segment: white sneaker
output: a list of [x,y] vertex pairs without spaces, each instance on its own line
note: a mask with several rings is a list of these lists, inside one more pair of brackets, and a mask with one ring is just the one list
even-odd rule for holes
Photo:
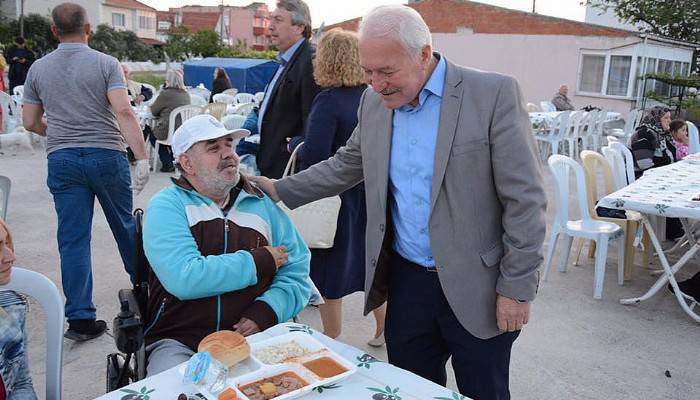
[[368,341],[367,344],[372,347],[381,347],[385,345],[385,340],[383,332],[379,337],[374,338]]

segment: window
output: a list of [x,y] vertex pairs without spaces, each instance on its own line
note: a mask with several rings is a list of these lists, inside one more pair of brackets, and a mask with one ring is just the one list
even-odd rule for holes
[[119,13],[112,13],[112,23],[113,27],[124,27],[125,25],[125,14]]
[[[658,62],[656,72],[658,74],[673,75],[673,61],[659,59]],[[654,86],[654,92],[659,95],[664,96],[670,96],[670,86],[666,83],[661,82],[657,81]]]
[[600,93],[602,90],[603,79],[605,63],[605,56],[599,55],[584,55],[582,59],[581,70],[581,75],[579,88],[581,92]]
[[609,95],[620,96],[627,96],[631,66],[631,62],[632,58],[629,56],[610,56],[610,65],[608,75],[607,89],[606,93]]
[[146,30],[153,29],[154,27],[154,18],[146,16],[139,16],[139,29]]

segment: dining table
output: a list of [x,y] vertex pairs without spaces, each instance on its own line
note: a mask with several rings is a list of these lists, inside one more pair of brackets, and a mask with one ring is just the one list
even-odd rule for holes
[[[694,298],[681,292],[675,277],[676,273],[688,264],[690,260],[697,258],[700,247],[700,234],[698,226],[700,219],[700,154],[693,154],[680,161],[664,166],[646,170],[644,175],[629,185],[602,198],[599,202],[599,206],[624,210],[633,210],[642,214],[642,222],[650,236],[652,245],[659,258],[663,271],[657,280],[647,292],[638,297],[619,300],[623,304],[637,304],[651,298],[670,283],[676,299],[683,310],[695,321],[700,322],[700,316],[694,309],[698,304]],[[682,243],[686,243],[686,250],[673,265],[669,262],[668,251],[665,251],[650,221],[653,217],[672,217],[680,219],[686,234]]]
[[[286,322],[274,326],[264,331],[247,337],[247,341],[251,344],[294,332],[299,332],[309,335],[349,362],[357,366],[356,372],[342,380],[326,385],[316,386],[309,392],[297,398],[308,400],[317,399],[334,400],[469,400],[465,396],[381,360],[365,351],[330,338],[305,324],[293,322]],[[202,399],[217,400],[213,398],[207,398],[195,385],[183,383],[184,365],[181,364],[163,372],[108,393],[98,398],[100,400],[117,400],[142,399],[177,400],[183,393],[189,399]]]

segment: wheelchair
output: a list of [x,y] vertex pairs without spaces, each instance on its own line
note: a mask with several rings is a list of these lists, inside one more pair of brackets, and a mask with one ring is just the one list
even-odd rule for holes
[[136,225],[135,240],[135,282],[132,288],[119,290],[118,297],[120,304],[120,311],[113,321],[113,334],[116,346],[119,352],[109,354],[107,358],[106,391],[110,392],[118,389],[145,378],[146,374],[146,356],[144,340],[144,326],[146,326],[146,308],[148,297],[148,274],[150,270],[150,266],[143,249],[143,209],[135,209],[134,216]]

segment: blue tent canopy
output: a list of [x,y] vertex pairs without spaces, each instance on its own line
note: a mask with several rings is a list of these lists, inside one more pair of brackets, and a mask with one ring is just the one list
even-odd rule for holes
[[201,83],[210,90],[212,90],[212,85],[213,75],[215,68],[220,67],[224,68],[230,79],[233,87],[244,93],[253,93],[264,91],[265,87],[275,74],[279,64],[271,60],[259,59],[225,58],[219,58],[211,57],[200,60],[184,62],[184,74],[185,84],[189,86],[197,86]]

